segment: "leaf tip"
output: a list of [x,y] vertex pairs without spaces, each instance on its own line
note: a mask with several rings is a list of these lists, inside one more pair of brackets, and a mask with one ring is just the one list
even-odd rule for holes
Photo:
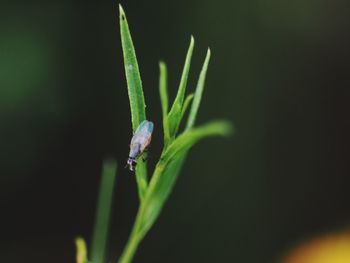
[[190,42],[190,46],[193,47],[194,45],[195,40],[193,35],[191,35]]
[[160,69],[164,69],[166,66],[165,62],[161,60],[159,62],[159,67]]
[[212,134],[214,134],[226,137],[230,137],[234,132],[234,128],[231,122],[224,120],[218,120],[220,121],[215,121],[208,124],[207,123],[207,127],[210,127]]
[[195,94],[193,93],[191,93],[187,95],[187,98],[192,99],[193,98]]
[[211,50],[209,46],[207,50],[207,55],[206,55],[209,59],[211,56]]
[[234,128],[232,124],[233,123],[227,122],[226,121],[222,123],[221,128],[221,133],[223,136],[227,136],[228,137],[232,136],[234,132]]
[[119,11],[120,17],[121,19],[125,19],[125,13],[121,4],[119,4]]

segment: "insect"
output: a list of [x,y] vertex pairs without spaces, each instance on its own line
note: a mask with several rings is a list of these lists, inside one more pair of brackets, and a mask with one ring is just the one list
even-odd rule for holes
[[137,160],[147,148],[150,144],[151,142],[151,138],[153,130],[153,122],[152,122],[145,120],[144,121],[140,123],[133,136],[130,143],[130,149],[129,156],[128,158],[126,167],[130,167],[129,168],[130,171],[134,171],[137,164]]

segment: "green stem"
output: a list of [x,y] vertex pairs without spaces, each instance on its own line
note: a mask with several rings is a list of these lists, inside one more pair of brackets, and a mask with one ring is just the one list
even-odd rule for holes
[[99,194],[95,218],[95,222],[92,239],[91,250],[91,261],[95,263],[101,263],[105,262],[105,258],[107,245],[108,236],[111,214],[113,199],[114,187],[116,178],[116,174],[117,164],[114,160],[105,160],[103,164],[103,169],[99,191]]
[[140,207],[131,233],[128,241],[118,262],[119,263],[127,263],[131,262],[139,245],[140,241],[141,243],[142,238],[139,234],[139,230],[141,225],[141,207]]
[[119,263],[127,263],[131,262],[133,258],[138,246],[140,242],[140,239],[137,238],[137,235],[132,235],[130,238],[124,251],[121,258],[120,257]]
[[163,170],[163,165],[157,165],[152,178],[152,182],[153,182],[147,190],[147,194],[146,194],[144,199],[141,203],[137,213],[136,219],[132,230],[127,243],[119,260],[118,263],[130,263],[132,260],[139,245],[143,238],[146,234],[151,226],[153,222],[145,226],[143,225],[144,221],[145,213],[147,208],[147,204],[149,200],[152,196],[153,190],[154,192],[154,187],[157,183]]
[[136,179],[138,190],[138,194],[140,202],[142,202],[146,193],[148,184],[147,177],[147,163],[142,161],[140,161],[137,166],[136,169]]

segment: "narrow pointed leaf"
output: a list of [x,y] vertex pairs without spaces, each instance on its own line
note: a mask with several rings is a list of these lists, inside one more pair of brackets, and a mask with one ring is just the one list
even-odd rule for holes
[[189,116],[187,122],[186,129],[188,129],[192,128],[195,122],[198,111],[200,104],[204,88],[207,71],[211,53],[210,49],[208,49],[204,63],[201,70],[196,89],[193,102],[190,111]]
[[168,121],[169,125],[170,137],[174,138],[176,134],[176,132],[181,121],[183,103],[187,84],[188,77],[191,61],[194,45],[194,39],[192,36],[186,57],[186,58],[181,78],[180,83],[176,97],[170,111],[168,115]]
[[159,85],[159,89],[161,102],[163,119],[164,140],[165,145],[169,140],[170,136],[169,132],[168,119],[168,98],[167,77],[167,68],[165,63],[160,61],[159,66],[160,70]]
[[135,51],[132,39],[130,33],[128,24],[126,16],[123,9],[120,4],[119,8],[120,14],[120,28],[121,38],[124,60],[124,65],[127,83],[131,111],[132,123],[133,130],[134,132],[141,122],[146,119],[145,108],[145,104],[140,74]]
[[198,141],[203,138],[213,136],[229,136],[232,132],[232,128],[231,124],[225,121],[215,121],[205,125],[192,129],[184,133],[177,137],[175,141],[168,147],[167,151],[163,154],[161,159],[161,163],[166,163],[171,161],[175,158],[180,154],[186,151],[191,147]]
[[[127,81],[129,101],[130,102],[132,125],[133,131],[135,132],[137,128],[142,121],[146,119],[145,106],[146,108],[143,92],[141,79],[135,51],[131,36],[128,25],[126,16],[123,9],[121,5],[119,5],[120,19],[120,27],[122,47],[123,51],[125,72]],[[143,196],[146,191],[148,182],[147,181],[147,169],[146,162],[139,162],[136,169],[136,179],[138,188],[138,192],[140,200],[142,200]]]
[[181,118],[182,120],[186,112],[194,97],[194,94],[192,93],[188,95],[185,100],[182,111],[181,116]]
[[113,198],[114,188],[116,176],[117,163],[113,160],[104,161],[102,174],[100,186],[97,206],[95,219],[95,223],[92,240],[91,249],[91,258],[92,262],[97,263],[104,263],[105,261],[106,250],[110,221]]

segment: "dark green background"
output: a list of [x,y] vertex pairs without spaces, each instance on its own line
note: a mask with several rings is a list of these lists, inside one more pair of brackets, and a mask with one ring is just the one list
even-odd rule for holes
[[[313,235],[348,226],[350,219],[350,170],[349,67],[350,63],[349,12],[347,1],[307,0],[288,1],[274,0],[160,1],[122,1],[128,18],[137,53],[144,86],[148,117],[156,123],[150,162],[154,165],[161,147],[161,113],[158,92],[158,60],[163,58],[168,64],[171,95],[175,94],[191,33],[195,36],[196,43],[188,89],[193,90],[207,46],[211,47],[212,55],[205,92],[199,115],[198,124],[217,118],[226,118],[234,123],[237,133],[230,139],[210,139],[199,144],[191,152],[173,193],[157,223],[143,242],[134,262],[275,262],[292,246]],[[124,168],[131,132],[130,117],[118,27],[118,3],[114,1],[65,1],[55,2],[27,1],[1,1],[0,8],[0,190],[1,219],[0,262],[74,262],[74,236],[81,235],[90,240],[102,159],[115,156],[119,163],[115,208],[112,221],[109,262],[115,262],[125,243],[137,208],[137,193],[133,176]]]

